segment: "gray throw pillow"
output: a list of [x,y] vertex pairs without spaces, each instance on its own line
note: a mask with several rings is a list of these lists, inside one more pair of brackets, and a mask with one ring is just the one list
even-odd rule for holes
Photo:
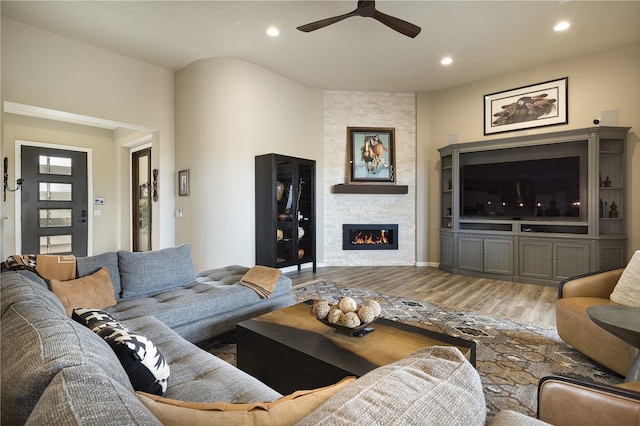
[[118,260],[123,298],[150,295],[174,288],[182,287],[194,283],[196,279],[195,271],[189,244],[185,244],[170,248],[145,252],[138,252],[118,251]]
[[112,284],[114,288],[116,299],[120,299],[121,295],[121,291],[120,274],[118,266],[118,255],[114,252],[108,252],[94,256],[76,258],[76,265],[78,278],[95,273],[103,267],[107,267]]
[[486,408],[481,380],[478,373],[457,348],[453,347],[434,346],[420,349],[402,360],[374,369],[338,392],[296,425],[303,426],[344,424],[381,425],[406,425],[433,426],[448,425],[485,426]]

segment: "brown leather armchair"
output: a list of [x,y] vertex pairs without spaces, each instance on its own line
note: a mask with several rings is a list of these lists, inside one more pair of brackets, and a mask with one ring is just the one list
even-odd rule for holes
[[547,425],[562,426],[588,425],[593,426],[640,426],[640,382],[626,383],[614,386],[596,384],[558,376],[548,376],[541,379],[538,385],[538,406],[536,418],[529,417],[524,414],[510,410],[503,410],[487,423],[491,426],[543,426]]
[[626,383],[614,386],[594,384],[563,377],[550,376],[542,378],[538,386],[538,419],[556,426],[572,425],[627,425],[640,426],[640,382]]
[[558,300],[556,304],[556,325],[558,334],[564,341],[600,364],[624,376],[628,371],[637,355],[638,350],[634,347],[600,327],[591,320],[586,311],[588,307],[598,305],[617,305],[608,298],[612,292],[622,273],[623,268],[609,271],[578,276],[566,280],[561,283],[558,290]]

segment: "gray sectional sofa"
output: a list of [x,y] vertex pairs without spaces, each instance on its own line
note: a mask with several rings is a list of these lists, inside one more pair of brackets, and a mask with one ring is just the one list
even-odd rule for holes
[[[274,304],[255,299],[253,290],[234,283],[247,270],[236,267],[207,271],[196,275],[195,282],[174,286],[177,261],[183,259],[187,250],[181,247],[147,254],[148,264],[137,266],[143,273],[135,279],[154,277],[131,285],[128,267],[142,260],[136,254],[118,253],[119,295],[116,306],[105,309],[131,332],[144,337],[159,349],[170,371],[164,397],[137,393],[118,353],[102,334],[69,317],[61,301],[36,274],[26,270],[2,272],[0,285],[1,345],[1,377],[0,424],[113,425],[206,424],[321,424],[327,419],[340,424],[363,422],[367,424],[451,424],[482,425],[485,420],[485,404],[479,375],[456,348],[426,348],[394,364],[379,368],[357,380],[319,391],[284,397],[258,380],[191,343],[227,330],[236,319],[290,302],[290,279],[281,276]],[[89,274],[105,265],[113,272],[113,254],[78,260],[78,271]],[[152,283],[168,286],[158,292]],[[255,306],[253,313],[244,309],[249,305]],[[205,403],[217,403],[215,410]]]
[[91,257],[77,258],[78,276],[84,276],[95,272],[103,266],[107,267],[115,290],[117,305],[105,309],[118,319],[124,321],[146,315],[153,315],[190,342],[201,342],[227,332],[233,331],[237,322],[293,304],[291,279],[281,274],[272,297],[264,299],[251,289],[238,283],[249,268],[236,265],[195,273],[189,244],[148,252],[130,252],[126,251],[110,252]]

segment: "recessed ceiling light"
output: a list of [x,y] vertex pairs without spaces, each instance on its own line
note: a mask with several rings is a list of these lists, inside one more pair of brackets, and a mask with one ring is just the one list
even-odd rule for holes
[[570,23],[567,21],[562,21],[560,22],[554,26],[554,31],[563,31],[569,28],[570,27]]
[[454,60],[450,57],[445,57],[439,62],[443,65],[448,65],[452,63],[453,61]]
[[279,35],[279,31],[278,28],[274,27],[269,27],[266,32],[268,36],[275,37]]

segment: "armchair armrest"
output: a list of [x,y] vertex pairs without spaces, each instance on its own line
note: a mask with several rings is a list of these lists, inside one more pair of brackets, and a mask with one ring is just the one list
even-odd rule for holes
[[[556,426],[585,424],[594,425],[640,425],[640,392],[615,386],[603,385],[588,383],[564,377],[549,376],[541,379],[538,386],[538,419]],[[640,389],[640,383],[636,383],[636,389]]]
[[569,297],[589,297],[604,298],[608,299],[623,272],[624,268],[621,268],[603,272],[592,273],[569,278],[561,282],[558,288],[558,299]]

